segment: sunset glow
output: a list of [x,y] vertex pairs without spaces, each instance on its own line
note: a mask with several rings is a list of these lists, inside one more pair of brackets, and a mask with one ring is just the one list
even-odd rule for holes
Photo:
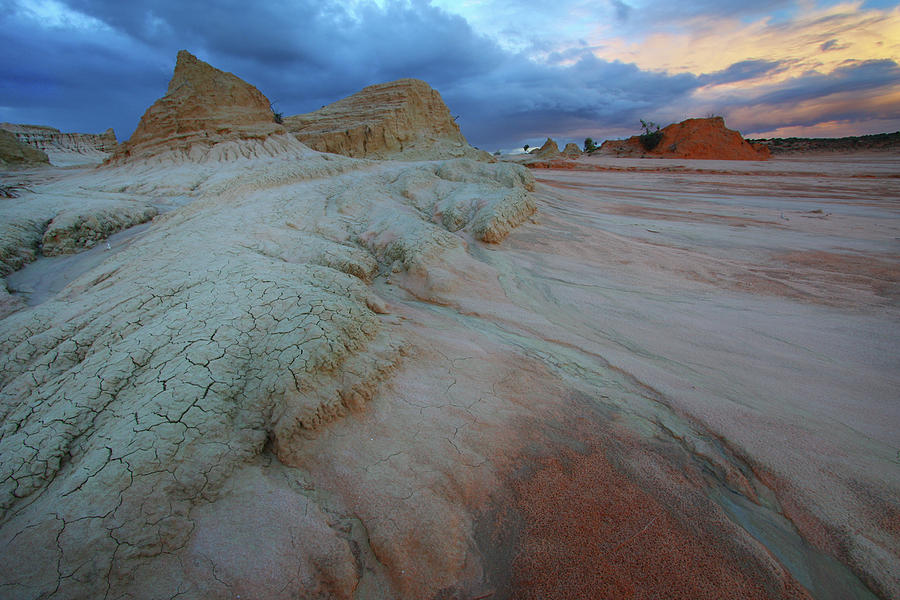
[[[664,123],[710,114],[724,115],[729,125],[750,136],[797,135],[854,135],[900,130],[900,5],[890,2],[771,1],[754,5],[738,1],[674,3],[657,0],[563,0],[549,4],[524,3],[519,0],[393,0],[276,4],[262,1],[227,11],[217,9],[182,11],[178,2],[57,0],[4,0],[0,21],[10,37],[9,50],[0,59],[0,120],[37,122],[62,128],[101,131],[111,125],[125,138],[165,80],[176,51],[186,48],[259,86],[287,114],[306,112],[372,84],[405,77],[423,78],[442,93],[468,139],[477,146],[506,149],[541,143],[549,135],[561,142],[618,137],[635,133],[641,118]],[[121,82],[112,93],[99,93],[110,82]]]

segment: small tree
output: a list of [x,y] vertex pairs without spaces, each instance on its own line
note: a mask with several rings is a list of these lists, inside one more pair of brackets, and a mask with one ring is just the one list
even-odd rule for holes
[[642,145],[647,151],[651,151],[658,145],[662,138],[662,133],[658,124],[651,121],[645,121],[642,119],[640,120],[643,132],[639,138]]
[[597,150],[597,147],[591,137],[589,137],[584,140],[584,152],[589,154]]
[[275,110],[273,103],[270,103],[270,109],[273,115],[273,120],[275,123],[282,124],[283,122],[283,113]]
[[530,146],[527,144],[526,143],[523,147],[523,150],[527,153]]

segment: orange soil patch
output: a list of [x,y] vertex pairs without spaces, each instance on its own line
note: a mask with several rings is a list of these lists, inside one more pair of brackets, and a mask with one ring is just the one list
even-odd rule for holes
[[[687,529],[656,499],[638,487],[626,476],[615,470],[599,450],[583,455],[564,449],[557,457],[540,459],[537,471],[531,476],[514,484],[516,503],[524,522],[519,552],[513,562],[510,597],[520,599],[540,598],[591,599],[665,598],[670,599],[765,599],[773,597],[771,590],[745,573],[740,562],[721,546]],[[808,599],[808,593],[791,580],[774,583],[781,588],[778,597]]]

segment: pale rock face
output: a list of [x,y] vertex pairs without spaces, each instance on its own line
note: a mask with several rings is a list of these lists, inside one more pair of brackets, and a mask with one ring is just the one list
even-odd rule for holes
[[71,133],[64,133],[55,128],[43,126],[5,123],[0,123],[0,129],[4,129],[14,134],[19,141],[27,144],[47,154],[52,164],[59,166],[65,166],[79,164],[97,164],[103,161],[117,148],[118,144],[114,131],[111,127],[101,134]]
[[109,208],[97,206],[88,211],[81,209],[71,209],[63,211],[56,215],[43,233],[41,241],[41,251],[44,256],[50,256],[73,253],[85,248],[92,247],[112,234],[137,224],[144,223],[158,214],[157,209],[148,204],[119,203]]
[[284,124],[301,141],[315,150],[352,156],[381,159],[398,158],[405,160],[421,160],[455,158],[472,158],[492,162],[490,155],[469,146],[440,94],[423,81],[415,79],[402,79],[397,81],[369,86],[357,93],[310,113],[287,117]]
[[147,202],[134,200],[117,193],[92,194],[87,198],[82,194],[54,190],[44,194],[22,193],[18,202],[7,202],[0,210],[0,276],[5,276],[31,262],[41,255],[49,256],[73,253],[92,247],[115,232],[148,221],[158,214],[157,209]]
[[165,96],[156,101],[145,113],[132,137],[119,148],[112,158],[113,163],[145,158],[167,152],[192,153],[225,141],[247,139],[263,140],[270,135],[285,131],[274,122],[269,100],[256,88],[230,73],[221,71],[198,59],[183,49],[178,54],[174,73]]
[[[75,180],[32,187],[31,204],[71,187],[92,198],[120,194],[140,199],[191,196],[194,201],[162,216],[139,239],[72,283],[56,300],[17,311],[0,322],[0,541],[7,556],[30,557],[0,564],[0,577],[10,598],[36,598],[55,591],[67,596],[229,597],[236,593],[287,599],[299,588],[310,597],[352,598],[363,579],[388,591],[392,585],[366,543],[349,515],[339,515],[278,462],[301,465],[308,440],[324,426],[361,410],[403,359],[408,343],[389,321],[391,308],[369,285],[380,272],[390,272],[414,295],[445,294],[455,287],[453,272],[469,268],[468,244],[499,241],[535,210],[532,175],[521,166],[458,160],[435,163],[370,162],[314,152],[287,134],[259,140],[229,141],[207,147],[193,162],[176,163],[174,152],[80,174]],[[58,230],[77,230],[86,222],[63,212],[20,224],[9,262],[16,268],[15,249]],[[447,565],[444,586],[466,569],[466,545],[457,540],[430,551],[436,564]],[[394,547],[395,535],[380,525],[371,530],[373,548]],[[435,525],[444,518],[436,505],[420,517]]]
[[0,166],[14,165],[15,166],[27,166],[41,164],[48,164],[49,160],[47,154],[29,145],[18,140],[14,134],[1,128],[0,129]]

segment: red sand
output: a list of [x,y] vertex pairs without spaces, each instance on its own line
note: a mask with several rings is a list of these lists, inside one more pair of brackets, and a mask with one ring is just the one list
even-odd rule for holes
[[[514,484],[518,510],[522,512],[526,524],[520,550],[513,563],[512,598],[616,598],[719,599],[728,598],[767,599],[773,596],[743,571],[740,562],[710,541],[685,528],[655,499],[610,465],[602,452],[595,450],[585,456],[566,449],[559,457],[540,460],[540,468],[532,477]],[[809,598],[808,594],[792,580],[782,584],[781,598]]]

